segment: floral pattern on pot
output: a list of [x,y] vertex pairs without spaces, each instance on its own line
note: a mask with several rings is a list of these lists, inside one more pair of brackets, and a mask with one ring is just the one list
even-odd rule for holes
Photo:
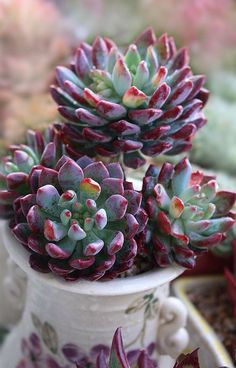
[[[80,347],[76,344],[72,343],[68,343],[64,345],[59,350],[58,341],[58,336],[56,330],[47,322],[42,323],[38,317],[34,314],[31,314],[33,324],[38,333],[32,332],[28,338],[29,339],[23,338],[21,344],[22,357],[15,368],[76,368],[95,368],[96,359],[102,350],[106,358],[108,358],[110,353],[110,347],[103,344],[100,344],[93,346],[88,354]],[[140,351],[137,349],[133,349],[128,352],[127,356],[130,364],[135,361]],[[155,343],[152,343],[146,348],[149,355],[150,356],[155,352]],[[150,308],[151,303],[151,294],[147,295],[148,303],[144,304],[147,308],[145,310]],[[66,359],[67,363],[60,363]]]
[[138,298],[132,302],[126,310],[125,313],[128,314],[136,313],[138,311],[144,309],[144,315],[143,324],[141,329],[137,336],[128,344],[127,343],[126,347],[130,347],[140,339],[142,347],[144,347],[144,341],[146,330],[146,328],[148,320],[154,319],[157,315],[159,307],[159,301],[157,297],[155,297],[155,289],[153,289],[147,294],[146,294],[142,297]]

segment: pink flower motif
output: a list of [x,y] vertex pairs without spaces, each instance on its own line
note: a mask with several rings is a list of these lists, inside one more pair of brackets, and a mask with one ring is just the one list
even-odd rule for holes
[[42,352],[42,350],[40,340],[38,336],[34,333],[32,333],[29,338],[29,340],[23,339],[22,338],[21,349],[24,357],[21,360],[18,364],[16,368],[41,368],[42,366],[41,362],[42,362],[41,356]]
[[16,367],[17,368],[74,368],[74,364],[73,367],[68,365],[64,366],[64,367],[58,364],[58,363],[54,358],[49,355],[44,356],[41,344],[40,339],[35,333],[32,333],[29,338],[28,340],[24,339],[22,339],[21,346],[21,350],[23,354],[23,357],[19,362]]

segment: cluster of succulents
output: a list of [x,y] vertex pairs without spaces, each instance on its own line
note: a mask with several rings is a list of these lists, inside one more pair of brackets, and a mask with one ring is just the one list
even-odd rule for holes
[[169,163],[164,163],[161,169],[151,165],[148,169],[145,176],[142,189],[144,206],[149,218],[147,227],[141,235],[139,240],[140,246],[159,266],[165,267],[175,262],[183,267],[192,268],[195,266],[196,255],[205,251],[210,247],[221,242],[224,238],[224,234],[233,226],[234,220],[230,215],[230,211],[235,201],[235,193],[226,191],[217,191],[217,182],[211,177],[204,176],[202,172],[193,172],[190,163],[185,157],[175,166]]
[[132,183],[126,179],[125,170],[116,160],[120,159],[126,167],[138,168],[144,164],[146,156],[154,156],[164,152],[171,155],[190,149],[194,133],[206,122],[201,110],[208,97],[208,91],[203,88],[204,76],[194,76],[188,64],[187,49],[176,50],[174,40],[165,34],[157,39],[152,30],[144,31],[124,53],[108,38],[97,38],[92,46],[81,42],[70,68],[62,67],[57,68],[57,85],[52,87],[52,95],[59,105],[59,111],[68,121],[55,124],[43,133],[28,131],[26,144],[11,145],[9,156],[2,158],[0,169],[0,216],[10,219],[10,226],[15,237],[29,252],[29,260],[31,267],[40,272],[51,272],[70,281],[85,278],[92,280],[109,279],[142,271],[141,263],[153,267],[166,267],[175,263],[187,268],[194,266],[197,255],[225,239],[225,233],[235,224],[231,210],[235,201],[235,194],[227,191],[218,191],[216,182],[212,177],[193,172],[188,160],[184,159],[175,166],[167,162],[161,168],[151,165],[144,176],[142,190],[135,190]]
[[144,156],[154,156],[164,153],[172,155],[191,149],[191,141],[196,131],[206,123],[202,109],[208,97],[208,91],[203,88],[205,77],[201,75],[193,75],[188,63],[188,54],[185,48],[177,50],[173,38],[163,34],[158,40],[151,29],[147,29],[123,52],[108,38],[96,38],[92,46],[83,42],[78,49],[70,67],[57,67],[57,85],[51,86],[52,96],[59,106],[59,112],[66,120],[65,124],[58,126],[64,141],[73,146],[79,147],[80,153],[107,157],[122,156],[124,163],[127,167],[138,168],[146,162]]
[[124,180],[124,173],[119,163],[111,163],[106,166],[101,162],[94,162],[89,158],[83,155],[77,162],[66,156],[62,156],[53,169],[40,166],[35,166],[31,172],[29,182],[31,190],[24,196],[22,196],[14,201],[15,220],[12,225],[14,234],[19,241],[31,251],[30,262],[32,267],[43,272],[52,272],[63,277],[68,280],[75,280],[81,277],[85,277],[94,280],[102,278],[112,278],[129,269],[132,265],[137,252],[136,234],[143,230],[146,224],[147,218],[145,211],[141,207],[142,195],[134,190],[132,184]]

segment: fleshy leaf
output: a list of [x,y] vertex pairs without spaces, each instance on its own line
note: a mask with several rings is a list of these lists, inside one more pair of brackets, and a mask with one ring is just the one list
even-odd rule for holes
[[125,59],[124,59],[126,64],[131,71],[137,70],[136,69],[141,60],[140,55],[138,51],[137,47],[135,44],[131,44],[128,48],[128,49],[125,55]]
[[127,357],[125,353],[122,338],[121,334],[121,330],[120,328],[116,330],[116,331],[113,338],[110,356],[109,363],[109,368],[130,368]]
[[61,224],[50,220],[51,219],[46,219],[44,225],[44,234],[47,240],[52,241],[58,241],[62,239],[66,236],[67,231],[65,227]]
[[139,90],[137,87],[133,86],[126,91],[123,97],[123,101],[124,105],[130,108],[136,108],[141,106],[147,101],[147,97],[146,94]]
[[128,203],[127,199],[120,195],[116,194],[111,196],[105,202],[107,212],[109,217],[111,221],[118,220],[123,218],[125,214],[127,209]]
[[83,172],[79,165],[77,164],[72,160],[68,160],[60,169],[58,175],[58,179],[60,184],[64,191],[65,190],[78,190],[81,181],[84,177]]
[[119,96],[123,96],[126,91],[131,87],[132,78],[130,73],[123,59],[122,58],[118,58],[114,67],[112,75],[112,79],[114,84],[114,87]]
[[236,196],[236,194],[231,192],[225,191],[219,191],[216,195],[212,203],[216,205],[216,211],[215,215],[218,216],[223,216],[228,214],[228,213],[232,208],[235,202]]
[[63,239],[57,243],[48,243],[46,246],[47,253],[53,258],[56,259],[66,259],[70,257],[74,250],[76,242],[74,241],[70,238],[67,238]]
[[39,206],[41,208],[46,212],[53,214],[58,214],[59,209],[58,208],[58,202],[60,197],[58,192],[56,188],[51,185],[46,185],[38,189],[36,197],[36,202]]
[[181,161],[175,166],[175,172],[172,181],[172,186],[174,193],[178,196],[181,194],[188,185],[190,181],[192,169],[188,159],[187,160],[186,158]]
[[106,100],[102,100],[97,103],[96,108],[97,112],[102,116],[109,119],[113,120],[114,119],[119,119],[125,116],[126,114],[126,109],[122,106],[113,102],[105,101]]
[[93,179],[85,177],[80,183],[80,198],[84,201],[87,199],[94,199],[96,200],[99,196],[101,192],[101,188],[99,184],[95,181]]
[[105,228],[107,224],[107,218],[106,211],[104,209],[100,209],[95,215],[95,221],[97,226],[99,230],[101,230]]
[[91,178],[99,183],[100,183],[105,179],[109,177],[109,173],[105,165],[100,161],[98,162],[96,162],[92,163],[85,168],[84,171],[84,176],[87,178]]
[[74,224],[73,223],[69,229],[68,233],[68,237],[73,241],[78,241],[83,239],[87,236],[86,235],[85,231],[81,228],[79,224],[75,223]]

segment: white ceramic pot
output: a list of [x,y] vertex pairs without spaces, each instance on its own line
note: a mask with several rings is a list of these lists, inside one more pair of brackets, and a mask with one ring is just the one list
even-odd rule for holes
[[186,310],[180,301],[175,298],[169,297],[169,283],[184,271],[177,267],[149,272],[138,276],[104,282],[97,282],[81,281],[69,283],[50,274],[41,274],[32,270],[28,264],[28,252],[16,242],[14,238],[10,236],[9,229],[4,229],[5,245],[12,259],[24,270],[28,277],[26,305],[21,321],[8,336],[0,352],[0,367],[8,368],[35,367],[40,368],[53,367],[74,368],[73,361],[82,361],[93,360],[96,352],[103,346],[110,347],[112,336],[118,326],[122,327],[126,351],[153,345],[159,354],[165,354],[175,357],[181,353],[188,343],[188,334],[184,328],[186,321]]
[[3,244],[3,236],[4,230],[7,225],[7,220],[0,220],[0,325],[5,326],[10,326],[18,321],[21,316],[25,301],[26,277],[25,273],[11,260]]

